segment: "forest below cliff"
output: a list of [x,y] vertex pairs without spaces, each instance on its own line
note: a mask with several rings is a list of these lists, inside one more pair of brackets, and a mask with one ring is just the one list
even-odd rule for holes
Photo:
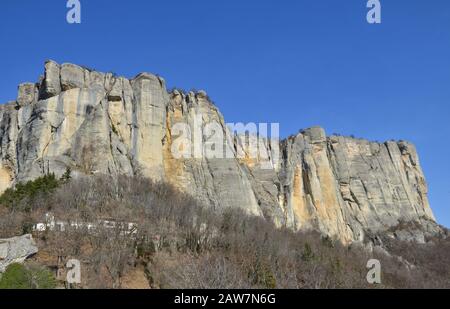
[[[37,265],[51,272],[57,272],[60,260],[74,258],[81,261],[82,282],[77,288],[328,288],[450,288],[450,239],[444,236],[427,239],[425,244],[399,241],[383,235],[369,233],[364,242],[345,246],[338,241],[311,231],[295,232],[290,229],[278,228],[263,218],[250,216],[239,210],[226,210],[220,213],[202,205],[193,198],[164,183],[154,183],[142,178],[96,176],[71,179],[69,170],[61,180],[51,174],[6,191],[0,199],[0,239],[32,233],[37,242],[39,252],[27,261],[24,265]],[[93,231],[86,228],[67,227],[60,231],[56,230],[36,231],[32,226],[43,221],[49,212],[61,222],[95,222],[99,220],[132,223],[137,227],[135,233],[124,233],[124,225],[117,224],[113,229],[100,227]],[[369,285],[366,279],[367,271],[366,264],[369,259],[379,259],[382,269],[382,283],[378,285]],[[403,223],[397,229],[408,229],[413,223]],[[64,281],[59,281],[58,286],[64,286]]]

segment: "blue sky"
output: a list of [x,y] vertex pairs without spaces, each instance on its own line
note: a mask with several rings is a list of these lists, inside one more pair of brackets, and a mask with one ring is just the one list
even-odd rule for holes
[[283,136],[295,133],[300,129],[316,125],[322,125],[329,134],[338,133],[376,140],[405,139],[416,144],[429,185],[432,208],[441,224],[450,226],[450,157],[450,35],[450,1],[382,0],[382,25],[371,25],[366,22],[366,0],[284,0],[163,0],[82,0],[82,25],[69,25],[66,21],[66,0],[2,0],[0,14],[0,103],[15,99],[18,83],[26,81],[36,81],[43,70],[45,59],[81,64],[102,71],[112,71],[130,78],[143,70],[162,75],[170,87],[205,89],[220,108],[228,122],[279,122]]

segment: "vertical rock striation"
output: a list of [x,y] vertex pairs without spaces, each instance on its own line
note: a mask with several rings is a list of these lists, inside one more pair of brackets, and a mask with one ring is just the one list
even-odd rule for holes
[[[248,136],[236,136],[227,126],[222,116],[204,91],[185,93],[179,91],[167,92],[164,79],[148,73],[142,73],[130,80],[110,73],[100,73],[72,64],[58,64],[49,60],[45,65],[45,74],[38,83],[26,83],[19,86],[17,100],[0,106],[0,192],[18,183],[36,178],[50,171],[61,176],[68,166],[76,174],[140,175],[158,181],[167,181],[218,211],[231,207],[238,207],[253,215],[266,217],[278,226],[284,226],[298,230],[316,230],[347,243],[363,240],[368,231],[384,231],[404,221],[422,222],[426,225],[435,222],[427,197],[427,187],[415,147],[407,142],[372,143],[368,141],[338,136],[327,137],[322,128],[310,128],[281,142]],[[246,144],[255,138],[259,155],[249,156]],[[179,143],[183,136],[194,143],[190,144]],[[187,133],[180,128],[187,128]]]

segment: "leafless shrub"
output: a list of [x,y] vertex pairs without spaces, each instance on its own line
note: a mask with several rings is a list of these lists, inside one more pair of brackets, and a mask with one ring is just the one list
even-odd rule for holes
[[75,179],[63,185],[45,199],[32,201],[31,213],[12,209],[0,209],[0,237],[9,237],[18,234],[32,222],[36,223],[43,219],[45,212],[50,211],[60,220],[70,222],[97,222],[101,220],[137,223],[138,231],[132,236],[126,235],[119,229],[96,229],[92,231],[80,228],[69,228],[62,232],[48,232],[36,234],[41,250],[55,257],[63,256],[77,258],[83,262],[85,287],[121,288],[125,273],[137,264],[146,266],[148,278],[152,287],[172,288],[374,288],[366,282],[366,264],[369,259],[376,258],[382,262],[382,288],[399,288],[450,287],[450,240],[435,240],[433,245],[408,244],[395,241],[386,244],[393,257],[370,253],[361,247],[348,247],[314,232],[296,232],[286,229],[280,229],[262,218],[249,216],[237,209],[228,209],[220,213],[215,213],[191,197],[164,183],[154,183],[147,179],[136,177],[97,176]]
[[149,267],[148,271],[153,281],[153,285],[162,288],[197,289],[240,289],[251,288],[252,286],[244,272],[235,264],[231,262],[225,257],[221,255],[211,254],[202,255],[197,257],[189,254],[180,254],[173,256],[167,256],[167,254],[162,253],[156,255]]

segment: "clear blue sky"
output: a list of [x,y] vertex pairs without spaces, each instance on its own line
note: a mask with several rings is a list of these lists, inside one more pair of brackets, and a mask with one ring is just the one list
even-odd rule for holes
[[141,71],[157,73],[166,78],[169,87],[206,89],[229,122],[280,122],[283,136],[313,125],[321,125],[330,133],[352,134],[373,140],[406,139],[416,143],[429,184],[431,205],[440,223],[450,227],[450,141],[450,0],[382,0],[382,25],[369,25],[366,21],[366,0],[284,0],[126,0],[82,0],[82,25],[66,24],[66,0],[37,1],[33,0],[2,0],[0,14],[0,103],[15,99],[18,82],[35,81],[42,72],[44,61],[49,58],[61,62],[71,62],[130,77]]

